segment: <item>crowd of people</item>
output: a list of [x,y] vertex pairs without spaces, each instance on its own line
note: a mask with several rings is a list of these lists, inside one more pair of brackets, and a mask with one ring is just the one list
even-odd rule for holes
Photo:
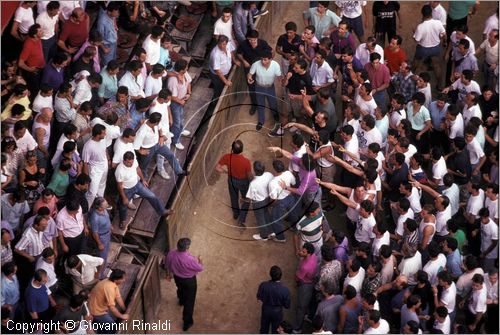
[[[372,7],[373,33],[368,34],[366,1],[313,2],[303,14],[304,31],[298,34],[298,22],[288,22],[274,49],[255,30],[254,19],[265,14],[254,2],[214,1],[210,8],[214,23],[214,47],[209,51],[208,70],[216,100],[232,82],[227,77],[234,66],[243,68],[251,102],[250,115],[256,115],[256,131],[262,131],[269,110],[275,123],[268,136],[277,138],[292,133],[290,146],[268,148],[285,159],[274,159],[272,172],[259,160],[252,162],[245,158],[243,142],[234,141],[231,152],[221,159],[215,170],[228,174],[233,217],[243,229],[250,207],[260,227],[254,240],[286,243],[285,231],[294,230],[294,245],[300,261],[295,277],[298,288],[294,322],[282,322],[282,308],[290,308],[290,291],[281,284],[281,269],[276,266],[270,269],[271,281],[262,283],[257,296],[262,302],[262,333],[301,331],[351,333],[441,333],[498,332],[498,157],[498,13],[493,13],[484,24],[483,41],[473,41],[468,35],[467,18],[481,9],[474,1],[449,1],[447,12],[437,0],[421,6],[422,19],[412,36],[401,36],[400,4],[395,1],[376,1]],[[175,154],[185,149],[180,138],[191,134],[184,128],[185,106],[193,93],[187,61],[174,51],[168,22],[178,2],[137,1],[22,1],[14,15],[10,32],[15,58],[2,60],[1,230],[2,258],[2,332],[12,333],[12,321],[25,320],[40,326],[49,321],[82,320],[104,325],[100,332],[112,331],[116,321],[129,319],[119,287],[126,278],[123,270],[106,268],[111,235],[110,211],[116,206],[120,229],[127,229],[128,209],[137,209],[132,200],[137,196],[147,199],[159,216],[171,213],[149,187],[150,162],[156,161],[156,173],[163,179],[171,179],[165,168],[166,159],[177,177],[187,174]],[[184,330],[190,329],[197,281],[182,277],[170,265],[169,272],[186,291]],[[345,207],[345,229],[332,230],[323,213]],[[414,55],[407,55],[401,46],[410,37],[418,43]],[[123,44],[132,44],[131,54],[123,56]],[[278,97],[286,100],[286,110],[280,110]],[[86,332],[80,326],[62,332]],[[184,242],[178,252],[185,252],[190,243]]]
[[[292,235],[296,253],[300,260],[295,275],[296,287],[288,288],[281,282],[282,270],[278,265],[270,268],[270,280],[260,283],[256,298],[262,303],[261,333],[357,333],[376,334],[397,333],[498,333],[498,13],[492,13],[485,23],[482,41],[473,41],[468,34],[467,18],[479,11],[479,3],[472,1],[448,2],[448,13],[438,0],[422,4],[418,22],[412,36],[401,36],[401,4],[396,1],[375,1],[372,7],[373,29],[368,33],[366,1],[318,1],[303,12],[304,30],[300,34],[297,22],[288,22],[274,49],[250,27],[245,40],[218,35],[218,44],[211,53],[210,68],[216,96],[232,82],[226,78],[232,65],[243,67],[252,104],[250,115],[257,113],[256,130],[262,131],[267,113],[272,115],[274,127],[266,134],[271,137],[292,137],[281,147],[267,147],[273,155],[272,166],[266,167],[262,158],[251,160],[245,156],[245,144],[239,140],[233,142],[231,152],[220,158],[215,171],[227,174],[233,217],[241,229],[245,228],[249,209],[254,215],[259,229],[253,240],[286,243],[286,236]],[[293,320],[283,320],[283,309],[291,308],[291,288],[296,292]],[[407,55],[401,44],[412,37],[416,43],[415,54]],[[230,22],[230,9],[225,9],[221,21]],[[325,213],[333,210],[335,222],[328,222]],[[283,97],[285,109],[280,111],[278,100]]]

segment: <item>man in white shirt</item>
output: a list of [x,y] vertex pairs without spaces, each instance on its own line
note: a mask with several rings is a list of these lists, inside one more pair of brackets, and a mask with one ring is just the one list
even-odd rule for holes
[[[487,310],[487,292],[486,288],[484,284],[484,277],[479,274],[475,274],[472,279],[472,288],[471,295],[467,307],[465,311],[465,316],[467,321],[468,329],[473,333],[481,333],[480,329],[483,323],[483,317]],[[489,320],[489,322],[495,322],[498,320]]]
[[361,265],[360,261],[355,258],[347,261],[347,269],[348,273],[345,278],[343,286],[344,288],[349,285],[355,288],[358,295],[361,295],[361,291],[363,282],[365,277],[365,269]]
[[212,50],[210,54],[209,69],[210,78],[214,87],[214,93],[212,99],[218,99],[225,86],[231,86],[232,82],[227,78],[231,69],[232,63],[239,64],[234,57],[234,53],[235,49],[233,44],[229,42],[229,38],[225,35],[218,35],[217,44]]
[[324,87],[329,87],[335,82],[333,70],[332,69],[326,60],[327,54],[324,50],[320,49],[315,54],[314,60],[311,64],[310,69],[310,74],[312,81],[313,89],[316,91]]
[[393,218],[397,216],[397,220],[396,228],[393,235],[391,233],[391,238],[397,241],[401,240],[403,238],[404,230],[405,223],[407,219],[414,219],[414,215],[413,211],[410,207],[410,201],[406,197],[402,197],[397,203],[391,203],[391,209],[393,214]]
[[145,97],[145,93],[143,89],[144,84],[143,79],[141,74],[142,68],[142,64],[139,60],[135,60],[128,63],[127,70],[128,70],[122,77],[118,83],[118,86],[124,86],[128,88],[128,92],[129,94],[130,100],[134,101]]
[[382,47],[376,43],[376,39],[370,35],[365,43],[360,44],[357,48],[355,52],[355,56],[361,63],[363,67],[370,62],[370,55],[375,52],[381,56],[380,61],[381,64],[384,64],[384,51]]
[[105,139],[106,135],[106,127],[100,124],[96,124],[92,129],[92,138],[87,141],[84,145],[82,153],[83,167],[83,172],[91,177],[91,182],[86,196],[89,206],[91,206],[96,196],[103,197],[105,192],[108,168],[108,162],[109,160],[106,148],[106,143]]
[[337,15],[342,18],[342,20],[347,22],[349,26],[356,35],[359,41],[362,41],[364,36],[364,32],[363,15],[365,20],[367,20],[367,8],[366,10],[367,1],[356,1],[338,0],[334,2],[337,7]]
[[[296,222],[298,218],[297,210],[300,204],[294,194],[286,190],[286,188],[295,185],[296,181],[295,177],[291,171],[285,169],[285,166],[281,160],[274,160],[273,162],[274,174],[274,178],[268,183],[269,198],[273,201],[271,204],[271,211],[272,227],[273,231],[276,235],[276,239],[273,241],[282,242],[286,241],[284,234],[283,221],[286,217],[291,222]],[[283,183],[285,187],[283,188]]]
[[453,324],[455,320],[456,312],[456,299],[457,293],[456,286],[454,282],[450,273],[446,271],[442,271],[437,274],[438,279],[438,283],[441,288],[441,293],[438,299],[438,288],[435,286],[432,287],[434,298],[434,304],[436,307],[443,306],[447,308],[450,319],[450,323]]
[[354,236],[356,242],[363,242],[370,243],[376,237],[373,231],[373,227],[377,224],[375,218],[373,214],[374,207],[373,203],[369,200],[363,200],[359,206],[359,216]]
[[223,35],[228,38],[228,42],[232,45],[233,49],[234,49],[236,45],[233,32],[233,28],[232,11],[230,7],[225,7],[222,11],[222,16],[215,22],[214,27],[214,37],[217,41],[219,37]]
[[115,174],[119,196],[118,206],[119,212],[119,225],[120,229],[125,229],[127,222],[127,208],[134,195],[138,195],[146,199],[160,216],[167,216],[172,212],[165,209],[165,205],[148,187],[149,185],[137,163],[134,153],[131,151],[127,151],[122,156],[122,161],[116,168]]
[[56,34],[58,31],[58,27],[59,11],[60,5],[58,1],[51,1],[47,4],[46,11],[42,12],[39,12],[36,21],[41,27],[43,34],[41,38],[44,57],[45,61],[48,62],[55,55],[56,51]]
[[151,28],[151,34],[147,36],[142,44],[143,49],[146,51],[146,59],[145,63],[148,71],[151,71],[152,67],[159,62],[160,58],[160,52],[161,44],[160,42],[165,32],[162,27],[157,25]]
[[14,130],[13,134],[16,142],[17,147],[20,151],[24,157],[28,153],[26,152],[35,150],[37,147],[37,143],[31,134],[26,128],[27,122],[21,120],[14,123]]
[[55,261],[55,257],[54,250],[50,247],[46,247],[43,251],[40,258],[36,262],[35,270],[42,269],[46,271],[48,277],[48,281],[46,285],[51,291],[51,292],[55,292],[57,289],[57,285],[58,279],[55,272],[54,265]]
[[446,30],[441,22],[432,18],[432,7],[429,5],[424,5],[421,11],[423,19],[422,23],[419,24],[415,30],[413,37],[417,43],[415,55],[415,60],[414,67],[416,73],[420,73],[421,69],[422,63],[426,58],[430,57],[432,62],[433,68],[436,75],[438,85],[443,85],[443,80],[441,62],[440,55],[441,57],[441,45],[442,39],[446,37]]
[[435,321],[434,322],[433,329],[440,330],[441,330],[443,334],[450,334],[450,319],[448,314],[448,310],[443,306],[439,306],[441,307],[437,307],[434,316]]
[[77,109],[82,103],[87,101],[91,101],[92,97],[92,89],[98,89],[102,82],[102,78],[100,74],[94,73],[87,77],[85,77],[78,82],[74,91],[74,96],[73,103]]
[[430,1],[430,3],[429,3],[432,8],[432,18],[435,20],[441,21],[441,22],[445,28],[446,27],[446,23],[447,13],[443,6],[440,3],[440,1]]
[[[161,120],[158,126],[159,129],[165,137],[165,145],[170,147],[172,140],[171,140],[173,135],[170,131],[170,127],[172,122],[172,116],[170,107],[171,103],[171,94],[169,90],[165,88],[159,91],[158,95],[153,102],[153,105],[150,110],[150,114],[157,112],[161,114]],[[164,164],[165,160],[162,155],[157,155],[157,171],[160,177],[167,180],[171,178],[167,172],[166,172]]]
[[417,250],[413,256],[409,258],[408,248],[402,248],[403,258],[398,267],[400,274],[406,276],[408,279],[408,285],[413,286],[417,284],[416,275],[417,272],[422,269],[422,258],[421,253]]
[[464,132],[465,134],[465,140],[467,144],[466,146],[469,153],[469,157],[471,165],[472,170],[471,179],[472,182],[479,182],[481,177],[480,170],[483,165],[486,161],[486,156],[475,136],[477,133],[477,129],[471,125],[466,127]]
[[452,140],[458,137],[463,137],[464,133],[464,121],[462,115],[459,110],[455,105],[450,105],[445,115],[446,129],[449,139]]
[[66,262],[66,272],[71,276],[73,283],[73,290],[74,294],[78,294],[83,289],[90,291],[99,281],[99,277],[104,261],[102,258],[93,256],[86,254],[81,254],[77,255],[74,255],[68,258]]
[[160,64],[154,64],[150,73],[145,82],[144,92],[146,97],[149,99],[153,99],[157,97],[158,94],[162,88],[163,84],[162,80],[165,72],[164,66]]
[[455,81],[452,85],[445,88],[442,92],[448,94],[449,91],[456,90],[458,91],[458,98],[457,103],[463,103],[467,94],[467,93],[474,92],[481,94],[481,90],[479,84],[473,80],[474,74],[472,70],[467,70],[462,71],[461,77]]
[[278,111],[278,107],[274,82],[277,80],[281,80],[281,69],[279,64],[273,60],[271,51],[264,51],[260,60],[253,63],[247,75],[247,81],[249,85],[255,84],[255,89],[257,101],[258,121],[256,128],[259,132],[265,122],[265,100],[267,100],[269,105],[269,109],[273,115],[275,125],[269,134],[275,136],[280,136],[284,134],[280,123],[280,115]]
[[499,187],[497,184],[491,183],[486,186],[485,197],[485,201],[484,206],[489,209],[491,219],[498,224],[498,199]]
[[442,188],[444,185],[443,178],[445,174],[446,176],[447,170],[446,161],[442,155],[442,151],[439,147],[435,147],[431,149],[432,167],[432,181],[438,188]]
[[435,241],[431,241],[427,248],[430,258],[428,262],[424,265],[423,270],[428,274],[430,285],[437,286],[438,282],[437,274],[442,271],[446,269],[446,259],[445,255],[441,253],[439,245]]
[[365,157],[367,155],[368,147],[371,143],[378,143],[382,148],[382,136],[380,132],[376,126],[376,122],[375,118],[371,115],[366,114],[368,115],[364,115],[362,120],[360,123],[361,128],[357,134],[359,143],[359,150],[361,158]]
[[369,328],[363,333],[366,334],[389,334],[390,330],[390,327],[387,321],[381,318],[380,312],[377,310],[371,310],[368,314],[368,320]]
[[269,209],[269,193],[268,188],[269,182],[273,179],[273,175],[269,172],[265,172],[265,167],[262,162],[257,160],[253,163],[253,167],[255,175],[254,179],[250,183],[246,197],[247,199],[251,201],[252,207],[259,230],[259,234],[254,234],[253,237],[256,240],[262,240],[264,241],[275,236],[275,234],[270,232],[271,230],[269,224],[270,220]]
[[498,258],[498,226],[490,217],[490,211],[486,208],[482,208],[478,214],[480,218],[481,224],[481,250],[480,258],[482,261],[482,267],[486,272],[494,268],[495,262]]
[[161,120],[162,116],[160,113],[155,112],[150,115],[148,120],[142,124],[136,134],[136,137],[134,141],[134,148],[136,151],[140,167],[145,178],[148,179],[147,171],[150,161],[157,155],[162,155],[170,164],[175,174],[180,175],[186,174],[174,154],[165,143],[166,137],[159,128],[159,124]]
[[493,15],[496,19],[496,26],[490,31],[485,35],[487,36],[476,51],[476,56],[479,56],[480,53],[484,51],[485,55],[484,61],[482,65],[484,76],[485,74],[486,82],[487,84],[493,87],[496,79],[495,70],[498,66],[499,51],[498,40],[499,33],[498,28],[498,13]]

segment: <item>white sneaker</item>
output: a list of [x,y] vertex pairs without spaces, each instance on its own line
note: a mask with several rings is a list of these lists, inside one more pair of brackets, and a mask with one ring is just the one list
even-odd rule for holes
[[133,199],[136,199],[141,197],[137,194],[134,194]]
[[175,144],[175,147],[179,150],[184,150],[185,147],[179,142]]
[[134,204],[132,200],[130,200],[127,206],[130,210],[136,210],[137,208],[138,207]]
[[187,130],[183,130],[181,133],[181,136],[188,136],[192,133],[191,132]]
[[269,239],[267,238],[263,238],[259,235],[261,234],[254,234],[253,237],[253,239],[258,240],[266,241]]
[[165,171],[167,170],[162,169],[158,169],[157,171],[160,177],[166,180],[169,180],[170,178],[169,174]]

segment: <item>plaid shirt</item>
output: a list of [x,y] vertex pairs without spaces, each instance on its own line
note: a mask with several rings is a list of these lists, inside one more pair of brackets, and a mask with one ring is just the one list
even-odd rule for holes
[[377,273],[375,277],[371,278],[368,277],[370,276],[365,276],[365,278],[362,285],[362,289],[361,292],[363,296],[367,294],[370,294],[375,292],[381,285],[381,277],[380,273]]
[[412,79],[413,73],[410,72],[406,77],[403,77],[403,76],[399,71],[394,77],[392,80],[392,83],[396,91],[397,92],[401,93],[405,98],[405,102],[411,101],[412,96],[417,92],[416,84],[414,80]]

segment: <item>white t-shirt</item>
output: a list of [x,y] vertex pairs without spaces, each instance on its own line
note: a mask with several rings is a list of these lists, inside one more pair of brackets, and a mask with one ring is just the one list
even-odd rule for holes
[[376,222],[375,218],[372,213],[367,217],[369,218],[364,218],[361,216],[358,217],[357,227],[355,233],[355,237],[357,241],[361,242],[361,241],[369,243],[375,236],[373,232],[373,228],[376,224]]
[[438,186],[442,186],[444,185],[443,181],[443,177],[447,174],[447,169],[446,162],[442,156],[436,163],[433,163],[432,167],[433,179],[437,180],[437,182]]
[[456,118],[457,119],[448,121],[449,123],[449,137],[450,139],[454,139],[457,137],[463,137],[464,135],[464,121],[462,116],[463,115],[459,113],[456,117]]
[[448,312],[448,313],[452,313],[455,309],[456,301],[456,294],[457,294],[456,290],[456,286],[454,282],[452,282],[449,288],[442,291],[441,296],[440,302],[447,308]]
[[474,138],[471,142],[466,145],[467,149],[469,153],[469,157],[471,165],[473,165],[478,164],[481,158],[485,156],[484,152],[476,138]]
[[139,129],[136,134],[134,142],[134,150],[138,150],[141,148],[149,149],[156,145],[159,141],[159,133],[158,126],[154,126],[152,129],[145,121]]
[[115,125],[110,125],[105,122],[100,118],[99,117],[95,117],[91,122],[91,127],[95,126],[96,124],[100,124],[104,126],[105,126],[106,130],[106,138],[105,136],[106,147],[109,147],[112,143],[112,141],[120,137],[121,135],[121,131],[119,127]]
[[335,1],[336,6],[341,8],[341,16],[344,17],[344,16],[348,18],[356,18],[362,15],[363,8],[361,7],[366,6],[367,2],[368,1],[354,1],[339,0]]
[[45,97],[38,93],[33,102],[32,110],[37,113],[39,113],[40,112],[42,108],[46,108],[47,107],[53,109],[54,105],[52,96]]
[[164,136],[170,137],[170,136],[169,114],[168,109],[171,103],[171,101],[160,103],[158,101],[156,97],[154,101],[153,100],[154,105],[150,110],[151,114],[155,112],[156,112],[160,113],[162,117],[158,126]]
[[353,277],[349,277],[349,275],[347,275],[344,281],[344,285],[342,286],[346,287],[349,285],[353,286],[356,290],[357,293],[360,294],[362,286],[365,276],[365,270],[361,266],[357,274]]
[[253,180],[250,183],[246,197],[254,202],[263,201],[269,196],[268,188],[269,182],[275,177],[269,172],[265,172],[260,176],[255,176]]
[[498,197],[494,200],[489,199],[491,198],[485,197],[484,207],[486,207],[489,209],[490,217],[490,218],[497,219],[498,219]]
[[[348,141],[344,143],[344,148],[349,152],[355,154],[358,159],[359,157],[359,141],[355,132],[352,136],[351,140]],[[353,160],[350,156],[345,153],[343,153],[343,160],[353,165],[354,166],[358,166],[358,163]]]
[[36,19],[36,23],[40,24],[41,28],[43,32],[43,36],[40,38],[43,40],[47,40],[51,38],[55,35],[55,25],[56,25],[58,21],[59,15],[55,15],[55,16],[51,18],[46,11],[40,14],[39,14],[37,18]]
[[284,171],[281,175],[276,176],[269,182],[268,186],[268,190],[270,199],[275,200],[281,200],[287,197],[290,193],[290,191],[284,190],[279,184],[280,181],[283,181],[287,187],[295,184],[296,180],[292,172],[288,171]]
[[125,153],[131,151],[134,155],[134,159],[135,157],[135,153],[133,143],[125,143],[122,139],[121,137],[115,141],[114,148],[114,154],[112,159],[112,163],[114,164],[118,164],[122,162],[123,160],[123,156]]
[[422,210],[420,202],[421,195],[421,191],[417,188],[416,187],[412,187],[412,190],[410,196],[406,198],[410,201],[410,208],[413,210],[414,214],[419,214],[421,211]]
[[412,257],[408,258],[404,258],[399,265],[398,269],[399,269],[401,275],[406,275],[408,279],[408,285],[416,285],[417,283],[416,278],[415,280],[415,275],[418,271],[422,269],[422,262],[421,255],[419,251],[416,251],[415,255]]
[[424,94],[425,96],[425,101],[424,105],[428,110],[430,105],[430,104],[432,101],[432,94],[431,87],[430,83],[426,83],[428,84],[423,88],[418,88],[417,91]]
[[433,285],[438,285],[438,280],[437,276],[439,272],[443,271],[446,267],[446,256],[443,254],[441,252],[436,260],[429,260],[425,265],[422,270],[427,273],[429,278],[429,282]]
[[449,233],[447,229],[447,221],[452,218],[451,217],[451,205],[449,204],[445,209],[444,211],[437,211],[435,216],[436,218],[436,235],[441,236],[445,236]]
[[460,102],[464,100],[466,95],[469,93],[474,92],[478,93],[479,95],[481,94],[481,90],[479,85],[476,81],[472,80],[471,81],[468,85],[464,85],[461,80],[462,79],[457,79],[451,86],[453,91],[454,90],[458,90],[459,92],[459,99],[458,99]]
[[441,41],[440,36],[445,34],[446,31],[441,21],[430,19],[431,20],[426,20],[419,24],[416,29],[413,37],[417,42],[421,46],[427,48],[434,47],[439,45]]
[[477,105],[474,105],[469,108],[465,105],[463,109],[463,116],[464,124],[467,126],[469,122],[472,117],[477,117],[480,119],[482,119],[482,113],[479,105],[475,104]]
[[475,315],[475,314],[480,313],[485,313],[487,309],[487,293],[486,286],[483,282],[483,287],[479,290],[473,290],[472,293],[470,301],[468,305],[468,307],[469,311]]
[[437,320],[435,320],[433,328],[436,329],[440,330],[444,333],[442,334],[450,334],[450,328],[451,322],[450,324],[450,319],[449,315],[447,315],[443,323],[442,323]]
[[161,42],[159,38],[156,42],[151,38],[151,34],[150,36],[147,36],[142,45],[142,46],[146,52],[146,58],[145,63],[147,63],[151,65],[154,65],[158,63],[160,59],[160,54]]
[[417,153],[418,149],[412,144],[410,144],[407,151],[403,153],[405,157],[405,162],[409,167],[410,165],[410,161],[414,154]]
[[404,229],[406,220],[409,219],[414,219],[414,214],[412,209],[410,207],[407,212],[405,214],[399,215],[397,222],[397,225],[395,231],[396,234],[402,237],[404,233]]
[[[489,247],[494,240],[498,241],[498,225],[490,218],[488,223],[486,224],[481,223],[481,252],[485,252]],[[489,259],[493,259],[498,258],[498,245],[484,257]]]
[[390,234],[387,230],[379,240],[377,237],[374,238],[372,246],[372,255],[376,257],[380,256],[379,255],[380,249],[383,245],[390,245]]
[[469,273],[463,273],[459,278],[456,285],[457,290],[459,295],[463,297],[467,295],[471,289],[472,285],[472,278],[475,274],[479,274],[484,275],[484,272],[482,268],[478,267],[471,272]]
[[375,115],[375,110],[377,107],[377,103],[376,103],[374,98],[372,96],[372,99],[368,101],[365,100],[358,95],[355,98],[355,102],[358,106],[362,112],[363,111],[373,116]]
[[389,122],[391,128],[396,129],[399,124],[400,124],[401,120],[406,119],[406,112],[404,108],[401,109],[397,111],[393,111],[390,113],[390,117]]
[[91,138],[84,145],[82,153],[82,160],[88,164],[93,167],[98,167],[96,166],[107,168],[108,163],[106,153],[106,142],[104,139],[97,142]]
[[260,60],[253,63],[250,69],[249,74],[255,74],[255,81],[256,85],[261,86],[268,86],[273,85],[276,78],[277,77],[281,76],[281,68],[276,61],[272,60],[267,68],[263,66]]
[[116,181],[118,182],[122,182],[125,189],[129,189],[135,186],[139,181],[139,177],[137,173],[137,169],[138,165],[137,161],[134,160],[132,167],[127,167],[122,161],[117,167],[115,173]]
[[[361,43],[356,49],[355,54],[355,58],[356,58],[361,62],[362,66],[370,62],[370,55],[371,55],[370,51],[366,48],[366,43]],[[381,57],[380,62],[382,64],[384,64],[384,51],[382,47],[380,45],[376,44],[374,50],[374,52],[378,53]]]
[[369,327],[364,333],[365,334],[389,334],[390,330],[390,327],[387,321],[383,319],[380,319],[379,322],[379,326],[376,328]]
[[[486,40],[485,40],[481,43],[480,47],[485,53],[485,59],[486,63],[490,64],[497,64],[498,62],[499,50],[498,41],[496,42],[494,46],[491,46],[487,38]],[[498,22],[497,20],[497,25],[496,29],[498,29]]]
[[445,28],[446,25],[446,21],[447,15],[446,11],[441,4],[438,4],[432,11],[432,17],[433,19],[441,21],[441,22]]
[[466,213],[467,213],[474,215],[477,219],[478,217],[478,213],[481,208],[483,208],[484,200],[485,197],[483,189],[479,189],[479,194],[476,196],[471,195],[468,200],[466,208]]
[[218,36],[223,35],[224,35],[229,38],[229,43],[233,45],[234,47],[233,30],[233,21],[231,17],[228,21],[229,22],[224,22],[221,17],[215,22],[214,27],[214,32],[213,34]]
[[494,15],[489,16],[485,23],[485,27],[483,31],[483,34],[488,35],[492,29],[498,29],[499,25],[499,19],[497,14],[492,14]]
[[153,95],[157,95],[160,91],[162,88],[162,77],[156,78],[155,78],[150,74],[147,78],[145,82],[145,84],[144,91],[146,96],[149,97]]
[[229,74],[232,64],[232,58],[231,54],[235,49],[232,43],[228,43],[226,47],[226,51],[221,50],[217,44],[213,49],[210,54],[209,69],[214,75],[216,70],[220,70],[223,75]]
[[[68,141],[70,141],[63,133],[59,139],[57,144],[56,151],[54,155],[51,160],[51,163],[54,168],[56,167],[56,166],[59,162],[64,148],[64,144]],[[70,140],[73,141],[75,140]]]
[[360,153],[365,154],[365,156],[368,149],[368,146],[372,143],[378,143],[381,147],[382,145],[382,136],[378,128],[374,127],[374,128],[368,131],[366,131],[360,128],[358,134],[358,138]]
[[459,206],[459,201],[460,191],[457,185],[453,183],[450,187],[443,190],[442,194],[447,196],[448,197],[450,201],[450,206],[449,204],[450,209],[450,213],[452,216],[456,214],[458,210]]
[[21,6],[19,6],[16,11],[15,13],[14,20],[15,21],[19,23],[18,28],[21,33],[26,34],[27,34],[30,27],[35,23],[33,9],[29,7],[30,8],[25,8]]

